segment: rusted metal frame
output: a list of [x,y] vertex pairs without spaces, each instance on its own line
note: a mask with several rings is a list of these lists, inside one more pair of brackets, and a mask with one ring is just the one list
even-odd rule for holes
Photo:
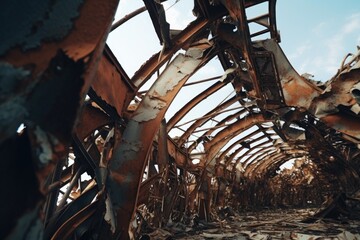
[[163,209],[161,217],[161,222],[165,225],[169,221],[171,214],[172,213],[174,209],[174,205],[179,194],[180,187],[180,183],[178,181],[179,180],[178,177],[179,177],[176,173],[176,177],[175,180],[178,180],[175,182],[173,178],[173,183],[174,185],[169,187],[169,191],[165,197],[164,195]]
[[[219,162],[220,162],[225,159],[225,158],[228,153],[229,152],[236,147],[240,145],[239,144],[248,138],[250,138],[255,135],[263,131],[260,129],[257,130],[243,137],[232,144],[226,149],[222,151],[218,158]],[[243,149],[243,147],[239,147],[242,149]]]
[[[317,87],[298,75],[291,66],[278,44],[273,40],[267,40],[256,43],[257,47],[262,47],[273,52],[276,60],[276,64],[283,89],[285,101],[288,106],[295,106],[306,109],[315,116],[318,117],[329,126],[337,130],[354,137],[359,138],[359,124],[357,124],[357,120],[345,114],[338,113],[318,115],[317,111],[319,102],[315,100],[323,98],[321,95],[322,90]],[[351,126],[350,130],[345,126]],[[309,96],[305,99],[303,96]],[[335,110],[335,108],[327,110]],[[328,104],[324,105],[328,107]]]
[[254,179],[254,177],[257,177],[253,174],[257,174],[256,170],[255,169],[259,167],[259,165],[263,164],[266,162],[271,162],[273,158],[280,157],[282,158],[287,156],[283,152],[277,153],[279,152],[275,152],[273,153],[272,153],[265,158],[261,159],[256,159],[256,161],[249,164],[245,169],[244,176],[250,179]]
[[[351,162],[346,161],[344,154],[336,149],[328,140],[324,138],[324,133],[314,125],[309,124],[307,128],[306,136],[307,140],[306,144],[309,150],[309,154],[314,160],[313,162],[319,166],[323,170],[333,175],[338,179],[341,186],[347,191],[353,191],[358,188],[360,183],[360,179],[358,171],[354,169],[354,167]],[[329,161],[332,156],[333,161]],[[317,149],[321,149],[321,151],[316,151]],[[336,174],[333,173],[336,172]]]
[[[216,129],[220,128],[225,127],[229,124],[226,123],[229,122],[238,117],[242,114],[243,114],[248,111],[247,110],[246,108],[242,108],[241,110],[237,112],[226,117],[220,121],[216,121],[215,119],[211,119],[216,122],[218,123],[213,127],[210,127],[206,129],[195,130],[193,133],[202,132],[205,130],[207,131],[202,135],[212,135],[210,134],[216,130]],[[222,113],[224,113],[223,111]]]
[[269,16],[270,28],[270,32],[271,38],[277,40],[275,41],[280,42],[281,41],[280,36],[280,34],[278,33],[276,21],[276,0],[269,0],[268,7],[269,5]]
[[360,137],[360,132],[359,117],[357,116],[352,115],[348,114],[342,112],[342,113],[329,114],[320,118],[321,122],[322,121],[328,126],[344,134],[354,138],[356,138],[352,141],[355,142],[359,141]]
[[193,12],[195,16],[199,17],[203,16],[203,17],[211,19],[215,19],[219,17],[219,16],[223,16],[227,13],[225,7],[222,5],[221,4],[211,5],[209,1],[207,0],[194,0],[194,7]]
[[233,138],[249,127],[259,122],[261,122],[265,120],[262,114],[253,114],[230,125],[229,126],[218,133],[217,133],[211,141],[204,143],[205,152],[207,153],[205,160],[207,165],[211,163],[220,150]]
[[[97,168],[98,168],[98,164],[87,151],[83,145],[82,142],[76,134],[74,134],[73,137],[73,150],[76,157],[80,157],[84,159],[87,164],[87,170],[93,171],[92,172],[92,174],[96,174]],[[89,168],[90,166],[90,170]]]
[[109,104],[100,97],[102,96],[98,96],[96,92],[92,89],[94,88],[90,88],[88,92],[89,97],[108,115],[109,121],[114,121],[118,124],[122,125],[126,125],[124,118],[119,115],[117,109],[113,106]]
[[264,29],[254,33],[250,33],[250,38],[251,38],[262,35],[263,34],[270,32],[270,28],[269,24],[265,24],[262,22],[260,21],[263,20],[265,17],[266,21],[269,17],[269,13],[262,15],[259,16],[248,20],[248,23],[252,23],[253,22],[258,24],[266,28],[267,29]]
[[[274,160],[274,161],[270,166],[260,167],[259,171],[258,169],[257,171],[261,172],[264,176],[267,176],[269,172],[275,169],[279,169],[280,166],[290,160],[294,158],[293,156],[289,156],[288,158],[281,158]],[[299,156],[299,158],[303,156],[301,153]]]
[[167,165],[169,162],[168,139],[169,137],[167,133],[166,126],[166,122],[164,118],[161,122],[160,129],[159,127],[158,142],[158,157],[157,162],[159,166],[159,171],[163,171],[167,166]]
[[254,38],[254,37],[262,35],[271,31],[269,29],[265,29],[260,31],[259,31],[255,33],[250,34],[250,38]]
[[136,89],[136,88],[132,82],[131,83],[130,78],[125,71],[112,51],[108,45],[105,45],[104,52],[103,54],[116,69],[120,74],[121,78],[122,81],[133,91],[137,90]]
[[257,98],[263,100],[261,95],[261,91],[258,82],[258,77],[252,57],[253,53],[252,45],[250,37],[250,33],[249,28],[246,17],[244,1],[242,0],[232,0],[223,2],[225,6],[228,10],[231,17],[236,23],[238,30],[236,34],[238,36],[238,40],[234,41],[229,41],[230,44],[234,45],[235,48],[241,49],[243,56],[246,61],[248,65],[248,72],[253,83],[253,86],[256,92]]
[[[255,147],[246,151],[243,155],[243,156],[250,155],[255,156],[255,155],[263,150],[262,147],[267,144],[269,143],[267,142],[257,145],[256,149]],[[233,166],[232,171],[234,174],[236,170],[236,166],[240,163],[244,171],[245,169],[245,167],[244,166],[246,161],[242,162],[241,163],[242,157],[238,157],[240,158],[237,158],[234,165]],[[232,159],[236,159],[235,158],[237,154],[234,154],[234,158],[233,156]]]
[[[104,102],[116,109],[117,113],[112,115],[124,116],[124,109],[126,109],[133,98],[134,98],[136,90],[135,86],[127,79],[128,77],[116,59],[111,59],[108,54],[104,54],[101,58],[94,80],[92,84],[91,89],[95,92],[98,98],[92,98],[99,103]],[[106,108],[110,110],[110,107]],[[110,113],[115,111],[109,111]]]
[[[206,131],[207,132],[211,131],[212,132],[220,128],[223,128],[229,125],[230,124],[223,123],[222,125],[218,125],[218,124],[213,127],[204,128],[193,131],[193,133],[191,134],[193,134]],[[217,122],[215,119],[211,119],[212,121]],[[189,142],[194,142],[194,140],[190,141],[186,141]],[[202,135],[205,136],[210,136],[208,135],[204,134],[206,135]]]
[[[254,171],[259,172],[266,171],[270,166],[271,165],[278,164],[278,162],[287,162],[282,158],[285,156],[289,156],[290,159],[303,157],[307,155],[307,151],[303,150],[288,150],[287,152],[286,150],[284,155],[277,158],[274,157],[274,158],[269,156],[269,159],[272,161],[268,161],[268,159],[264,159],[266,160],[262,162],[255,167]],[[280,167],[281,163],[277,166]]]
[[[4,39],[12,40],[9,46],[3,41],[0,61],[15,72],[20,73],[22,77],[18,79],[21,83],[13,82],[11,86],[16,86],[10,91],[11,95],[3,97],[1,105],[5,104],[12,107],[12,111],[18,114],[10,115],[9,122],[2,122],[1,131],[1,142],[11,136],[17,134],[16,130],[20,123],[26,123],[29,131],[33,135],[30,139],[39,142],[31,146],[34,153],[34,163],[41,160],[42,164],[34,168],[38,177],[40,191],[42,191],[47,178],[54,168],[56,161],[64,158],[67,154],[71,139],[71,134],[79,111],[98,65],[98,60],[102,53],[110,26],[115,12],[118,1],[110,1],[104,2],[91,0],[86,2],[74,1],[70,4],[65,4],[60,1],[47,1],[40,3],[41,7],[38,7],[38,2],[27,1],[28,8],[22,8],[24,12],[18,12],[19,8],[12,15],[18,14],[15,22],[11,20],[2,24],[5,29],[14,29],[7,32]],[[13,233],[20,234],[19,238],[29,238],[41,235],[44,230],[40,227],[43,219],[40,215],[39,207],[34,205],[28,208],[28,212],[35,213],[31,217],[24,215],[14,215],[14,219],[6,219],[10,222],[15,221],[29,226],[28,228],[14,229]],[[30,196],[23,196],[30,201],[37,205],[41,203],[34,194]],[[17,21],[25,24],[22,32],[11,25],[17,25]],[[40,144],[48,143],[48,147],[40,149]],[[13,204],[14,208],[21,209],[21,205]],[[40,142],[39,136],[45,137]],[[11,204],[3,203],[11,208]],[[40,10],[34,13],[32,9]],[[1,117],[5,113],[1,112]],[[91,20],[95,18],[96,22]],[[15,98],[17,102],[13,102]]]
[[144,7],[139,8],[132,12],[126,15],[122,18],[116,22],[112,24],[110,32],[111,32],[129,20],[134,17],[143,12],[147,10],[146,6],[142,6]]
[[216,77],[211,77],[206,79],[198,80],[193,82],[187,83],[184,85],[184,87],[194,85],[203,83],[216,80],[220,79],[223,76],[214,76]]
[[72,234],[73,234],[74,230],[87,220],[93,215],[94,215],[97,210],[99,207],[99,202],[100,201],[96,200],[95,201],[85,207],[71,217],[62,225],[61,225],[51,238],[51,239],[58,240],[65,239],[69,239]]
[[254,22],[258,24],[268,28],[270,26],[268,25],[263,23],[260,21],[261,22],[257,22],[262,19],[267,18],[269,17],[269,13],[265,13],[267,14],[260,15],[251,19],[248,19],[247,22],[250,23]]
[[[114,102],[110,101],[107,103],[115,108],[119,108],[116,102],[122,102],[124,107],[121,109],[117,109],[117,115],[121,115],[126,108],[134,97],[137,89],[135,85],[131,81],[129,77],[121,65],[118,61],[116,57],[106,44],[104,51],[103,57],[100,61],[100,65],[98,69],[98,75],[99,77],[99,71],[104,71],[104,69],[100,69],[100,67],[107,59],[110,64],[109,68],[113,68],[117,71],[112,71],[112,77],[108,76],[108,81],[112,88],[104,91],[106,92],[105,96],[99,96],[104,100],[109,99],[108,95],[116,95],[112,98],[117,100]],[[93,82],[96,83],[101,80],[96,77]],[[103,88],[105,84],[100,82],[99,85]],[[93,85],[91,89],[96,89],[94,84]],[[121,83],[119,87],[119,82]]]
[[61,229],[59,228],[64,225],[71,218],[83,209],[90,205],[98,193],[98,190],[95,185],[89,189],[81,195],[78,198],[71,202],[65,207],[56,211],[52,217],[50,218],[45,227],[44,234],[44,239],[51,239],[55,232]]
[[168,49],[172,47],[171,45],[170,32],[170,24],[166,22],[166,17],[165,10],[161,2],[159,2],[151,0],[143,0],[144,3],[147,9],[154,27],[156,33],[159,39],[161,44],[163,45],[165,49]]
[[187,167],[192,165],[189,157],[186,151],[186,149],[180,148],[178,144],[174,142],[174,140],[169,137],[168,137],[167,141],[168,155],[175,159],[176,164],[178,167],[187,168]]
[[[199,137],[203,137],[211,135],[213,131],[217,130],[216,129],[229,126],[229,124],[225,124],[228,122],[226,121],[230,121],[235,118],[248,111],[246,108],[244,108],[234,114],[230,115],[219,122],[219,123],[214,126],[216,127],[211,128],[204,133]],[[188,147],[188,151],[191,152],[196,146],[196,142],[194,142]],[[198,131],[194,131],[195,134]]]
[[244,3],[246,8],[254,6],[262,3],[265,2],[270,1],[268,0],[245,0]]
[[192,99],[173,116],[168,122],[167,126],[168,132],[189,112],[192,109],[203,100],[223,87],[228,84],[228,81],[218,81]]
[[114,122],[113,121],[110,117],[101,110],[90,105],[92,104],[88,102],[83,105],[81,113],[78,119],[78,123],[75,127],[74,132],[79,138],[80,139],[84,139],[92,133],[98,128],[106,125],[110,125]]
[[[257,48],[263,48],[270,52],[272,52],[275,59],[276,68],[278,72],[279,77],[283,91],[285,102],[287,106],[293,106],[308,109],[313,98],[319,95],[323,91],[300,76],[296,72],[291,65],[280,47],[277,42],[273,39],[267,39],[269,40],[260,41],[253,45]],[[305,100],[304,96],[308,96]]]
[[209,88],[205,90],[198,95],[187,103],[185,106],[175,113],[172,117],[168,122],[167,128],[168,132],[172,130],[171,129],[175,127],[175,126],[190,110],[208,96],[206,93],[208,92],[209,95],[215,92],[224,86],[224,82],[217,82]]
[[250,177],[250,178],[254,177],[253,173],[260,173],[261,176],[261,172],[259,172],[259,169],[263,169],[274,163],[272,162],[277,160],[276,159],[280,158],[284,158],[289,156],[291,158],[297,158],[305,155],[306,151],[300,152],[302,151],[294,150],[289,150],[287,151],[275,152],[269,155],[262,159],[258,159],[255,163],[252,162],[249,167],[246,168],[245,171],[244,175]]
[[131,79],[131,81],[139,90],[144,83],[162,66],[180,49],[191,42],[196,35],[208,27],[209,21],[208,19],[197,19],[191,23],[182,31],[176,36],[172,40],[173,44],[172,48],[164,52],[160,52],[154,55],[145,63],[141,66],[139,70],[135,72],[134,76]]
[[[267,0],[268,2],[268,13],[248,20],[248,23],[255,22],[267,28],[267,29],[250,35],[252,37],[258,36],[264,33],[270,32],[270,37],[278,42],[280,42],[280,36],[277,30],[276,19],[276,0]],[[264,24],[260,22],[256,22],[259,20],[264,17],[267,17],[269,20],[269,24]],[[246,7],[246,2],[248,1],[245,1],[245,5]],[[262,1],[260,2],[264,2],[266,1]]]
[[[277,151],[277,147],[279,147],[279,145],[273,146],[275,145],[270,145],[272,146],[267,146],[261,149],[257,150],[258,149],[252,149],[257,151],[250,157],[246,159],[246,160],[241,163],[246,171],[246,168],[252,164],[253,164],[253,161],[257,161],[262,159],[269,155],[270,151],[272,154],[272,152]],[[239,162],[241,162],[241,160],[247,155],[242,155],[244,156],[240,157]],[[276,149],[273,149],[274,148]]]
[[294,158],[298,158],[302,157],[307,154],[305,153],[307,152],[300,153],[302,152],[297,152],[293,153],[289,152],[291,153],[287,153],[284,155],[277,155],[269,156],[269,158],[265,159],[262,161],[257,163],[254,168],[253,170],[248,172],[250,178],[256,177],[252,174],[257,172],[258,176],[266,176],[265,173],[270,171],[276,169],[282,165],[280,164],[285,163],[285,162]]
[[284,133],[280,130],[276,124],[274,124],[272,128],[281,139],[285,142],[289,141],[288,140]]
[[[236,162],[241,162],[244,168],[246,168],[248,164],[248,163],[252,161],[251,159],[258,158],[256,157],[259,152],[265,151],[266,148],[267,150],[270,146],[261,147],[264,145],[266,145],[270,143],[271,142],[265,142],[257,145],[257,147],[251,148],[242,155],[241,157],[237,158]],[[249,155],[251,156],[244,161],[242,163],[243,158],[249,156]],[[237,155],[232,156],[235,158],[236,156]]]
[[[258,75],[259,79],[259,83],[262,93],[263,91],[264,93],[267,88],[268,87],[273,89],[276,88],[279,99],[274,99],[276,100],[268,99],[267,97],[263,97],[268,105],[278,105],[275,107],[281,107],[283,106],[285,102],[283,93],[280,80],[278,74],[277,69],[275,63],[275,59],[273,53],[266,51],[254,51],[253,55],[256,71],[260,73]],[[266,59],[267,62],[266,62],[261,69],[258,65],[257,59],[261,59],[259,58]],[[267,75],[265,75],[266,70],[265,68],[270,64],[272,72],[271,71],[271,76]],[[279,103],[272,101],[280,101]]]
[[208,61],[207,56],[198,55],[196,56],[187,56],[179,54],[162,73],[143,99],[136,110],[131,117],[123,134],[121,143],[114,149],[112,158],[109,165],[110,172],[107,184],[117,218],[117,232],[121,234],[121,238],[126,239],[129,237],[127,234],[129,227],[130,221],[134,214],[137,200],[141,177],[143,173],[147,157],[155,135],[168,107],[185,82],[201,67]]
[[65,204],[68,197],[73,188],[78,181],[78,179],[84,171],[85,168],[82,166],[80,166],[77,170],[75,174],[73,175],[68,187],[63,196],[58,205],[58,208],[62,208]]
[[[195,121],[211,118],[215,116],[219,116],[217,115],[225,113],[231,111],[233,111],[239,109],[243,109],[242,105],[237,107],[231,108],[223,110],[222,111],[213,113],[209,115],[205,115],[194,119],[192,119],[188,121],[175,126],[174,127],[174,128],[178,128],[179,130],[179,128],[192,122],[197,122]],[[185,132],[188,130],[184,131]]]
[[[49,187],[50,191],[48,194],[46,201],[44,205],[45,211],[44,209],[45,214],[44,219],[44,226],[46,226],[49,220],[54,213],[56,209],[59,191],[60,188],[53,188]],[[51,177],[51,182],[54,183],[60,183],[60,179],[62,174],[63,167],[65,160],[65,159],[61,160],[57,162]]]
[[[256,125],[259,129],[244,137],[235,142],[224,151],[222,153],[219,158],[220,160],[220,161],[225,158],[225,155],[233,148],[237,145],[244,141],[246,138],[250,138],[255,135],[261,132],[264,134],[264,135],[257,138],[250,142],[255,142],[264,136],[267,136],[271,142],[272,140],[268,133],[266,133],[266,129],[259,124],[256,124]],[[229,156],[228,160],[230,163],[235,156],[236,158],[237,153],[238,153],[245,147],[241,147],[236,150],[235,149],[236,154],[232,154]],[[243,155],[246,156],[246,153]],[[239,160],[240,161],[241,157]]]
[[[241,150],[242,150],[246,147],[241,147],[237,149],[228,157],[228,158],[226,162],[227,163],[231,162]],[[266,144],[270,143],[270,141],[267,141],[263,143],[260,143],[250,148],[249,149],[248,151],[243,154],[243,156],[246,156],[251,148],[252,149],[258,148],[258,147],[263,145]],[[267,137],[265,136],[261,136],[247,143],[251,144],[256,143],[256,142],[261,140]],[[238,159],[239,161],[241,160],[239,159]]]
[[239,100],[240,97],[236,96],[233,97],[220,105],[219,105],[205,114],[204,116],[198,119],[188,128],[187,128],[186,132],[182,135],[180,137],[177,142],[181,145],[186,141],[196,128],[200,127],[207,122],[212,118],[222,113],[222,110],[224,110]]
[[164,174],[164,170],[162,171],[158,171],[160,172],[150,177],[141,183],[141,184],[139,192],[139,196],[138,200],[137,205],[146,204],[148,200],[149,194],[149,190],[150,188],[153,184],[161,179],[163,174]]

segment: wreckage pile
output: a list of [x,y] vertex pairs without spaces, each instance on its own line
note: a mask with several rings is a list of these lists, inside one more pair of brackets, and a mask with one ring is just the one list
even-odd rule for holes
[[[347,55],[332,79],[319,83],[295,72],[279,44],[281,39],[276,24],[276,0],[209,0],[175,1],[174,8],[181,2],[190,8],[178,12],[192,14],[192,18],[182,28],[174,29],[167,19],[168,13],[164,0],[122,1],[140,5],[138,9],[113,22],[119,0],[26,1],[19,7],[19,1],[0,1],[0,37],[0,178],[2,194],[0,212],[0,239],[90,239],[322,239],[359,239],[360,139],[360,51]],[[136,65],[136,72],[125,68],[129,64]],[[135,34],[134,41],[129,41],[131,34]],[[117,47],[122,47],[123,51],[117,52]],[[137,27],[130,24],[137,21]]]

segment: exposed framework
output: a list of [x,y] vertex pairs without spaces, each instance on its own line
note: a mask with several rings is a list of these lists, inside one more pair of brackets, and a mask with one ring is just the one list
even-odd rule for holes
[[[26,2],[27,7],[19,12],[16,1],[4,1],[0,6],[9,11],[0,15],[3,24],[0,28],[0,36],[7,36],[0,44],[0,137],[2,200],[0,238],[103,239],[126,239],[139,237],[146,223],[154,227],[161,227],[169,221],[183,221],[192,214],[210,222],[215,209],[229,205],[243,208],[267,206],[319,204],[324,196],[334,193],[355,193],[359,187],[359,152],[360,126],[359,121],[360,69],[359,52],[344,61],[335,77],[320,87],[296,73],[279,46],[280,37],[276,25],[275,0],[195,0],[193,9],[196,19],[183,29],[174,31],[166,21],[166,12],[160,1],[144,0],[144,6],[111,25],[118,1],[75,1],[65,5],[62,1]],[[130,78],[105,42],[108,34],[146,10],[163,49],[152,56]],[[196,78],[196,73],[208,67],[215,60],[222,68],[221,73],[201,79]],[[266,6],[267,12],[249,19],[245,11],[261,4]],[[182,98],[183,105],[165,119],[175,98]],[[295,161],[293,170],[280,172],[279,167],[287,161]],[[181,90],[195,87],[197,92],[190,97]],[[249,24],[257,24],[260,30],[250,31]],[[26,126],[18,134],[17,129],[22,122]],[[290,196],[282,195],[282,190],[291,192]],[[195,112],[206,105],[206,111]]]

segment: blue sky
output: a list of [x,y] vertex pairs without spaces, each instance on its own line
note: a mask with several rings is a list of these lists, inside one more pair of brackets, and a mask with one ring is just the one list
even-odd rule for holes
[[329,0],[325,1],[315,0],[277,0],[277,26],[280,31],[282,40],[280,45],[288,58],[296,70],[301,74],[306,72],[314,75],[314,79],[324,81],[330,79],[336,72],[339,67],[342,60],[347,53],[355,53],[357,44],[360,46],[360,0],[347,0],[341,1]]
[[[324,81],[329,80],[336,72],[345,55],[350,52],[355,53],[357,45],[360,45],[360,0],[343,0],[345,1],[331,0],[324,1],[316,0],[277,0],[277,25],[281,35],[281,41],[280,45],[293,66],[300,74],[307,73],[314,75],[314,79]],[[131,20],[109,35],[108,43],[123,66],[130,76],[152,55],[161,49],[159,43],[151,25],[151,22],[147,13],[143,13],[135,20]],[[189,0],[180,0],[173,6],[176,0],[170,0],[163,3],[167,11],[167,20],[171,24],[171,28],[180,29],[185,27],[194,18],[191,13],[193,1]],[[116,18],[117,19],[144,5],[142,0],[121,0]],[[255,9],[255,15],[261,15],[261,11],[257,14]]]

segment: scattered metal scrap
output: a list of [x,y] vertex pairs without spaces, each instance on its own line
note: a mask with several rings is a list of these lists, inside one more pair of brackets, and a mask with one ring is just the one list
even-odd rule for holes
[[[293,69],[279,46],[280,38],[276,25],[275,0],[194,0],[193,11],[196,19],[181,30],[173,30],[166,19],[166,11],[161,1],[144,0],[144,6],[111,25],[118,2],[90,0],[85,2],[77,1],[67,4],[57,1],[8,1],[2,2],[0,35],[4,37],[0,44],[0,139],[2,198],[0,239],[131,239],[192,237],[226,239],[261,239],[265,238],[292,239],[320,238],[325,235],[337,239],[352,239],[359,235],[358,216],[353,214],[359,207],[356,194],[359,190],[360,154],[360,126],[359,122],[360,70],[359,51],[346,57],[334,77],[322,86],[300,75]],[[162,46],[160,51],[152,56],[130,78],[105,42],[110,30],[114,31],[146,9]],[[195,74],[215,60],[223,67],[220,75],[197,79]],[[165,116],[174,100],[180,97],[186,102],[165,120]],[[318,221],[326,218],[335,221],[340,216],[351,224],[347,228],[339,222],[326,224]],[[323,209],[318,213],[306,217],[293,209]],[[248,10],[264,5],[265,13],[258,16],[248,16]],[[196,85],[197,89],[192,96],[184,95],[182,90]],[[205,104],[208,110],[198,116],[192,111]],[[346,197],[331,201],[324,201],[334,195]],[[302,217],[310,219],[314,224],[300,222]],[[283,163],[294,163],[290,169],[283,168]],[[222,95],[229,87],[231,91],[228,98]]]

